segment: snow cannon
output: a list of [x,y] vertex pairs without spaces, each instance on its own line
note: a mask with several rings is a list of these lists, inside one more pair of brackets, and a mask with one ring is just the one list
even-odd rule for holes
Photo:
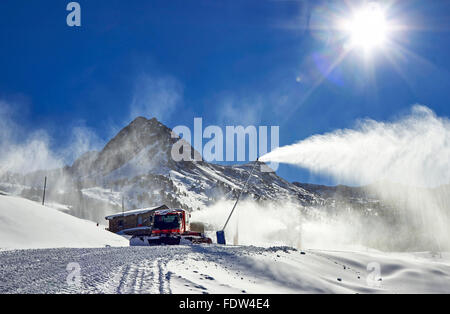
[[226,245],[225,235],[224,230],[220,230],[222,231],[217,231],[216,233],[217,239],[217,243],[222,245]]
[[231,212],[222,230],[216,232],[217,242],[219,244],[226,245],[225,234],[225,229],[228,224],[230,219],[234,212],[238,203],[243,192],[246,188],[250,179],[251,178],[260,158],[257,158],[247,179],[245,183],[243,188],[240,192]]

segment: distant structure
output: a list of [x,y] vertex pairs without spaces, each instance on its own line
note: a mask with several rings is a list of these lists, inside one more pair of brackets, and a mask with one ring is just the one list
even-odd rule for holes
[[162,205],[162,206],[151,208],[140,209],[128,211],[105,217],[105,219],[109,221],[109,226],[108,230],[111,232],[120,234],[133,235],[137,233],[142,234],[148,233],[150,235],[152,230],[153,216],[155,211],[169,209],[166,205]]

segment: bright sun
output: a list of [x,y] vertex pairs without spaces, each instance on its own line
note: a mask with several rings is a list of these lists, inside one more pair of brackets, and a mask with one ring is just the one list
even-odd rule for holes
[[355,12],[350,20],[345,22],[343,26],[345,31],[349,36],[350,40],[350,44],[352,48],[362,48],[364,51],[369,52],[376,48],[382,47],[386,40],[388,31],[388,24],[383,10],[377,3],[372,3]]

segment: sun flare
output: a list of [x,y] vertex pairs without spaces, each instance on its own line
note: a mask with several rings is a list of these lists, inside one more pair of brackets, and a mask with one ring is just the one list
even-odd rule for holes
[[346,21],[343,28],[348,35],[351,48],[360,48],[367,52],[369,52],[377,48],[382,48],[386,41],[389,29],[384,10],[376,3],[372,3],[361,9],[356,11],[355,11],[350,20]]

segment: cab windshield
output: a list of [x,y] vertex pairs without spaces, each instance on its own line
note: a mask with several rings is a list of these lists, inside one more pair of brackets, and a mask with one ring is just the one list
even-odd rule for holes
[[172,215],[157,215],[155,216],[154,225],[154,229],[162,230],[175,229],[179,229],[180,225],[180,220],[179,216],[175,214],[170,214]]

